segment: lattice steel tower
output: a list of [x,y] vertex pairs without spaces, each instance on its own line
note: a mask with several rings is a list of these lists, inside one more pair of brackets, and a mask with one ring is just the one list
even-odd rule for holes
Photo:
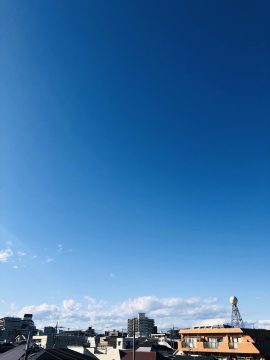
[[235,296],[231,296],[230,298],[230,302],[232,305],[231,321],[231,325],[232,327],[236,327],[243,328],[244,326],[244,324],[239,310],[237,305],[238,301],[237,297]]

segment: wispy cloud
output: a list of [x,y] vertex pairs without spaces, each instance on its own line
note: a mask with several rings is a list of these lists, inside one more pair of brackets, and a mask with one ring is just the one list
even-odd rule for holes
[[27,254],[26,252],[18,251],[17,254],[20,258],[21,257],[28,255]]
[[58,244],[57,249],[57,253],[61,253],[63,250],[63,245],[62,244]]
[[34,252],[13,233],[6,227],[2,224],[0,224],[0,263],[4,263],[9,262],[14,269],[17,269],[19,264],[20,269],[26,267],[31,264],[31,262],[35,263],[38,262],[41,264],[48,264],[56,261],[57,255],[73,252],[71,249],[65,249],[63,245],[59,243],[56,250],[44,249],[43,253],[38,253]]
[[69,248],[70,249],[63,248],[65,247],[61,244],[58,244],[57,247],[57,254],[63,254],[72,253],[73,251],[73,250]]
[[0,224],[0,239],[2,239],[2,244],[5,244],[6,249],[0,250],[0,262],[7,262],[10,257],[12,257],[12,261],[13,263],[17,261],[19,261],[24,262],[23,258],[27,258],[27,253],[25,250],[25,245],[15,234],[2,224]]
[[6,262],[10,259],[9,258],[13,256],[13,251],[9,248],[4,249],[0,250],[0,262]]
[[13,247],[16,243],[17,247],[22,244],[21,243],[15,234],[8,229],[7,227],[2,224],[0,224],[0,242],[10,248],[11,247]]
[[54,259],[50,257],[47,256],[45,260],[45,263],[49,263],[54,262]]

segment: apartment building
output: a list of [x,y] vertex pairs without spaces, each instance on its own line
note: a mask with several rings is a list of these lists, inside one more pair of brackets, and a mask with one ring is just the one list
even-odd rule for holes
[[35,330],[35,326],[34,323],[32,319],[32,314],[25,314],[23,318],[23,319],[16,317],[5,317],[0,319],[0,341],[10,342],[15,341],[15,338],[19,335],[23,335],[26,339],[30,331],[31,335]]
[[128,320],[127,325],[127,329],[128,337],[132,337],[133,335],[134,327],[135,329],[135,336],[138,337],[145,337],[149,336],[153,333],[157,333],[157,329],[154,323],[154,320],[149,318],[145,316],[145,313],[139,313],[137,318],[129,319]]
[[256,329],[236,328],[224,325],[220,325],[218,326],[195,327],[187,329],[182,329],[179,331],[180,337],[178,344],[178,350],[185,355],[200,356],[213,356],[218,359],[223,360],[270,360],[270,330],[260,329]]

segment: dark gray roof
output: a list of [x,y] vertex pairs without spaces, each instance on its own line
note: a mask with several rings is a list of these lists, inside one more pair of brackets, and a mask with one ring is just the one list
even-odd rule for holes
[[174,359],[177,360],[194,360],[194,357],[197,360],[214,360],[217,359],[213,356],[197,356],[195,357],[191,355],[176,355]]
[[85,355],[75,351],[65,348],[61,348],[57,349],[51,349],[45,350],[40,353],[34,355],[34,359],[43,360],[56,360],[54,359],[63,360],[95,360],[97,359],[95,355],[91,354],[92,355]]
[[25,345],[21,345],[7,351],[4,353],[0,354],[0,360],[19,360],[25,353]]
[[0,353],[3,353],[14,348],[15,346],[13,344],[9,343],[2,343],[4,344],[0,344]]

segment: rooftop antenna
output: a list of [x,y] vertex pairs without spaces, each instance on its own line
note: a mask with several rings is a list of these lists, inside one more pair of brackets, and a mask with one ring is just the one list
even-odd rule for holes
[[231,296],[229,300],[232,305],[231,321],[231,325],[232,327],[243,328],[244,326],[242,318],[239,310],[237,305],[238,301],[237,297],[235,296]]

